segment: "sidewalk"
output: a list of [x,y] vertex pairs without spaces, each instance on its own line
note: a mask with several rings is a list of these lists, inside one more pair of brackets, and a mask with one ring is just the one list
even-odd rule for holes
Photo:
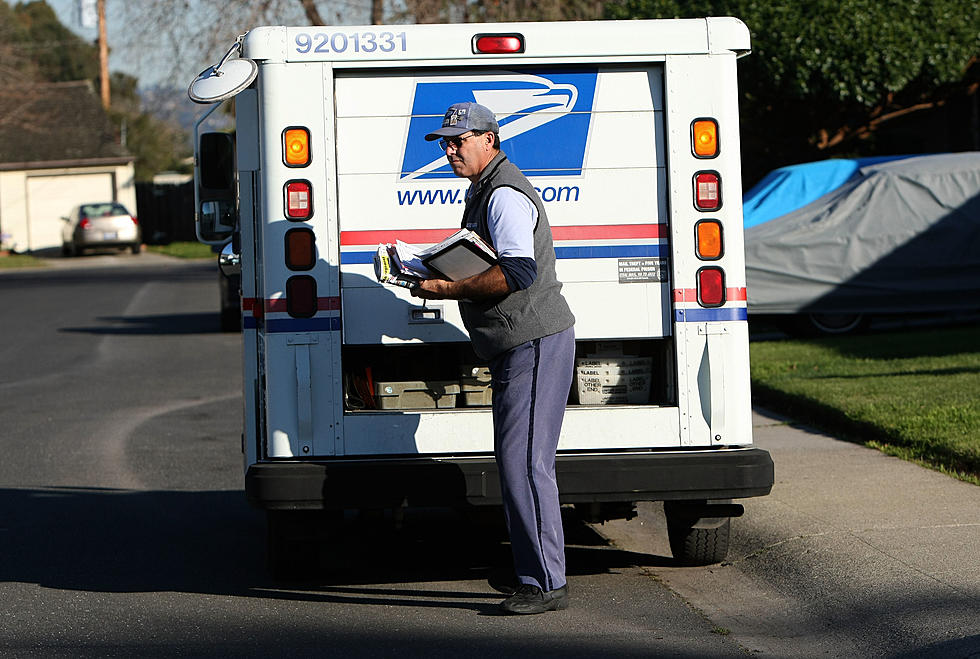
[[[980,657],[980,488],[880,453],[803,428],[791,426],[758,410],[754,416],[755,444],[772,452],[777,480],[769,497],[745,500],[746,516],[733,521],[733,540],[726,564],[705,568],[652,567],[649,571],[697,608],[747,650],[771,656],[890,657]],[[596,527],[622,549],[670,556],[661,504],[642,504],[639,519]]]

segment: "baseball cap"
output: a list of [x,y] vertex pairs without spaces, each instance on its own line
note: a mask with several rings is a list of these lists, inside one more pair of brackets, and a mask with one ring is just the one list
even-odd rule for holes
[[426,135],[425,140],[431,141],[444,137],[453,137],[461,135],[471,130],[491,132],[499,132],[499,127],[494,114],[489,108],[473,102],[464,102],[451,105],[445,114],[441,128]]

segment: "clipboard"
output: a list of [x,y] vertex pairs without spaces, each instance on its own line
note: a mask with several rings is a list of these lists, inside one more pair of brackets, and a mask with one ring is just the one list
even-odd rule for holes
[[446,280],[457,281],[481,273],[497,263],[497,258],[491,255],[467,239],[464,238],[420,259],[422,263],[430,270]]

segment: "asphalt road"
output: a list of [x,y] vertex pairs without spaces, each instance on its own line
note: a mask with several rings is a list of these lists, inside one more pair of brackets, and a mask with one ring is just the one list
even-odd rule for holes
[[641,503],[639,519],[591,527],[569,519],[566,527],[571,609],[522,619],[493,615],[499,598],[485,584],[486,571],[508,554],[498,527],[460,519],[446,511],[417,511],[398,523],[391,519],[346,519],[331,551],[332,565],[293,585],[274,582],[264,570],[264,518],[246,506],[241,490],[239,336],[219,332],[217,287],[213,263],[180,263],[146,254],[71,259],[42,270],[0,273],[0,656],[246,656],[443,657],[454,656],[833,657],[980,658],[980,488],[759,413],[755,418],[755,441],[773,453],[777,480],[771,496],[746,501],[746,516],[734,522],[732,549],[724,565],[681,569],[671,563],[660,505]]
[[247,507],[242,492],[240,444],[240,337],[219,332],[217,277],[212,262],[181,263],[147,254],[74,258],[42,270],[0,271],[0,644],[0,656],[333,656],[356,657],[557,656],[744,657],[744,647],[651,575],[651,568],[670,564],[666,555],[618,549],[589,527],[570,520],[567,530],[571,609],[530,618],[494,615],[499,598],[485,583],[486,573],[507,551],[496,526],[477,525],[444,511],[421,511],[396,524],[392,519],[346,519],[334,548],[335,564],[298,584],[275,583],[264,570],[264,517]]

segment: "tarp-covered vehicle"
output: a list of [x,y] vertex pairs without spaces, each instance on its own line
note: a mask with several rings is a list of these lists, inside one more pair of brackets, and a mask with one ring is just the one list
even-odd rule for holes
[[786,315],[822,332],[843,333],[864,327],[871,315],[943,313],[980,310],[980,152],[880,159],[830,161],[795,166],[775,171],[745,195],[745,247],[749,313],[755,315]]

